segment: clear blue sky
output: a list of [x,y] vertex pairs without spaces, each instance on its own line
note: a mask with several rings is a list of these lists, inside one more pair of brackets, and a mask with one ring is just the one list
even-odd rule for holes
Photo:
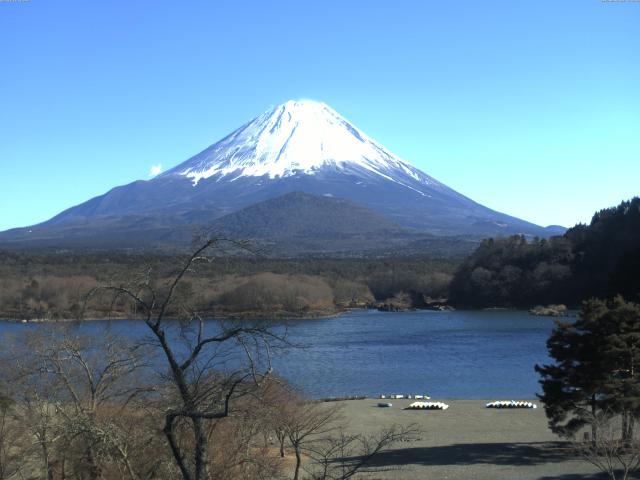
[[39,222],[118,185],[148,177],[151,166],[161,164],[166,169],[181,162],[268,108],[289,99],[308,98],[324,101],[391,150],[449,186],[487,206],[543,225],[588,222],[594,211],[640,194],[640,3],[592,0],[478,1],[254,1],[234,2],[138,0],[72,1],[0,1],[0,230]]

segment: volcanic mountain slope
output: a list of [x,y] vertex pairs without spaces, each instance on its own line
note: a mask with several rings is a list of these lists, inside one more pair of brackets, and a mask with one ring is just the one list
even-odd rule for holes
[[347,200],[312,195],[301,192],[293,192],[276,198],[257,203],[216,220],[213,224],[214,229],[228,233],[240,238],[257,238],[280,239],[286,237],[311,237],[324,240],[334,238],[355,236],[361,238],[372,236],[404,234],[406,230],[383,216]]
[[312,195],[301,192],[292,192],[273,199],[268,199],[227,215],[215,221],[212,226],[214,232],[221,232],[233,238],[250,239],[257,239],[257,245],[269,253],[276,253],[280,255],[296,255],[304,253],[342,253],[380,251],[400,245],[406,245],[409,239],[416,235],[379,214],[347,200]]
[[[264,113],[190,159],[149,181],[138,181],[119,187],[63,212],[46,222],[32,227],[11,230],[0,235],[0,240],[16,242],[25,241],[54,245],[90,243],[93,237],[113,238],[113,245],[181,242],[184,235],[175,231],[190,226],[210,225],[215,219],[257,203],[293,192],[345,199],[384,217],[397,225],[427,234],[486,236],[520,233],[543,236],[556,233],[522,220],[488,209],[453,190],[404,161],[367,136],[325,104],[312,101],[290,101]],[[325,216],[324,227],[333,232],[329,223],[340,224],[338,215]],[[104,234],[109,232],[122,232],[117,236]],[[282,222],[297,220],[281,218]]]

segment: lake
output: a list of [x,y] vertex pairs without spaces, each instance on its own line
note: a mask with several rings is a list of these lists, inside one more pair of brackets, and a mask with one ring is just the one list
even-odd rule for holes
[[[312,397],[359,395],[376,396],[382,393],[427,394],[434,398],[467,399],[504,399],[533,398],[539,387],[534,364],[549,362],[545,344],[554,324],[553,318],[532,316],[522,311],[497,311],[459,311],[443,312],[431,311],[397,312],[355,311],[335,318],[291,321],[287,327],[289,340],[298,346],[276,354],[273,362],[275,373],[283,377]],[[99,335],[109,329],[138,339],[147,333],[146,326],[137,320],[84,322],[78,327],[83,333]],[[0,333],[38,328],[42,325],[0,322]]]

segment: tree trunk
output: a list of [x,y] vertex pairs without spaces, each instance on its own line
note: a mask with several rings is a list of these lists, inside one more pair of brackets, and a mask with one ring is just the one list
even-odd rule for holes
[[47,445],[46,440],[42,440],[41,443],[43,458],[45,473],[45,478],[48,480],[53,480],[53,472],[51,464],[50,464],[48,448]]
[[592,417],[591,428],[591,440],[593,445],[596,446],[597,444],[597,429],[596,420],[597,408],[596,395],[594,394],[592,395],[591,408]]
[[622,427],[623,433],[623,437],[622,439],[625,445],[631,445],[633,439],[634,423],[634,417],[627,411],[623,411],[623,423]]
[[299,480],[299,474],[301,463],[301,457],[300,446],[297,444],[295,444],[294,447],[295,452],[296,460],[294,475],[293,480]]
[[61,461],[61,480],[65,480],[67,479],[66,474],[66,452],[63,450]]
[[96,461],[95,455],[93,449],[90,445],[87,449],[88,473],[88,478],[91,480],[99,480],[101,477],[101,470],[99,466]]
[[179,468],[183,478],[183,480],[192,480],[192,478],[183,456],[178,445],[178,443],[175,437],[174,426],[174,421],[175,419],[169,412],[165,418],[165,424],[163,431],[166,437],[175,460]]
[[206,480],[207,460],[207,438],[203,426],[203,418],[193,418],[192,420],[194,429],[195,445],[195,476],[194,480]]
[[279,447],[280,457],[283,458],[285,457],[285,451],[284,446],[286,438],[286,434],[283,430],[277,429],[276,432],[276,439],[277,437],[279,443]]

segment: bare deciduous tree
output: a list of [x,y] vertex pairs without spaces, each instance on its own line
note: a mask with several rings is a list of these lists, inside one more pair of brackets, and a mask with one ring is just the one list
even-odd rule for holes
[[339,413],[337,406],[299,400],[290,403],[288,411],[285,411],[282,419],[285,432],[294,451],[296,459],[293,480],[298,480],[300,475],[300,470],[302,463],[302,451],[311,449],[313,444],[336,428],[335,423]]
[[[272,342],[281,340],[272,334],[263,326],[251,326],[243,324],[221,322],[214,331],[208,331],[202,318],[185,303],[178,303],[180,286],[187,275],[192,272],[198,262],[211,262],[207,252],[222,244],[223,239],[208,239],[188,257],[182,267],[165,287],[160,289],[153,284],[150,274],[132,285],[103,287],[99,290],[113,293],[113,303],[125,298],[133,303],[134,311],[141,315],[160,348],[169,369],[167,378],[173,391],[174,405],[166,410],[163,431],[177,465],[184,480],[202,480],[206,478],[210,447],[207,423],[229,417],[234,401],[253,392],[271,373],[270,354]],[[184,329],[180,344],[172,337],[171,326],[166,323],[170,313],[181,316]],[[242,367],[229,371],[222,368],[225,359],[232,357],[242,351],[244,360]],[[188,442],[183,437],[188,428],[191,438]]]
[[24,440],[24,436],[22,432],[16,428],[11,418],[12,416],[13,402],[0,391],[0,480],[6,480],[17,477],[22,468],[22,462],[21,453],[18,447]]
[[607,412],[600,412],[591,422],[598,434],[590,439],[587,433],[582,441],[572,440],[574,452],[608,476],[612,480],[627,480],[632,474],[640,469],[640,439],[636,433],[629,437],[627,430],[628,417],[618,415]]
[[3,372],[3,376],[10,380],[11,390],[17,401],[14,419],[34,440],[35,451],[22,451],[23,456],[32,455],[40,461],[24,463],[41,463],[42,478],[54,479],[56,470],[62,478],[72,475],[93,479],[103,478],[102,470],[123,467],[123,478],[137,480],[141,477],[131,463],[132,436],[127,433],[130,423],[124,419],[130,415],[129,405],[139,396],[152,390],[142,380],[143,375],[137,376],[146,366],[147,352],[140,346],[130,345],[122,338],[110,335],[98,337],[73,335],[68,329],[43,329],[15,339],[8,354],[11,361],[2,362],[11,370]]
[[359,474],[380,472],[385,468],[370,466],[371,461],[383,451],[400,441],[410,441],[419,434],[420,430],[413,425],[405,426],[394,425],[370,436],[347,433],[341,428],[335,433],[309,446],[307,450],[311,459],[307,471],[312,480],[347,480]]
[[283,334],[277,335],[263,323],[221,321],[207,322],[192,308],[194,293],[186,281],[199,262],[213,260],[206,252],[219,245],[220,240],[209,240],[188,257],[169,282],[154,280],[151,271],[127,283],[93,289],[86,302],[98,296],[99,305],[116,305],[119,311],[130,311],[146,325],[149,335],[135,343],[114,335],[80,335],[76,327],[52,328],[43,325],[9,341],[5,340],[0,357],[0,376],[15,404],[10,409],[8,402],[0,411],[0,480],[23,478],[47,480],[147,480],[166,478],[233,480],[237,478],[262,479],[280,478],[285,464],[272,447],[269,437],[275,433],[282,458],[291,449],[296,457],[293,477],[297,480],[308,473],[314,479],[350,478],[366,470],[371,458],[408,431],[392,429],[371,437],[343,433],[339,427],[339,415],[336,406],[305,400],[271,374],[271,350],[287,345]]
[[328,480],[349,479],[360,473],[380,471],[380,468],[370,468],[371,460],[382,451],[399,441],[412,439],[420,432],[413,424],[406,427],[395,425],[370,436],[346,432],[342,426],[341,410],[338,405],[324,402],[310,401],[299,396],[285,383],[270,382],[263,400],[270,428],[277,438],[281,457],[285,457],[285,447],[289,446],[296,455],[292,480],[300,480],[304,471],[312,480]]

